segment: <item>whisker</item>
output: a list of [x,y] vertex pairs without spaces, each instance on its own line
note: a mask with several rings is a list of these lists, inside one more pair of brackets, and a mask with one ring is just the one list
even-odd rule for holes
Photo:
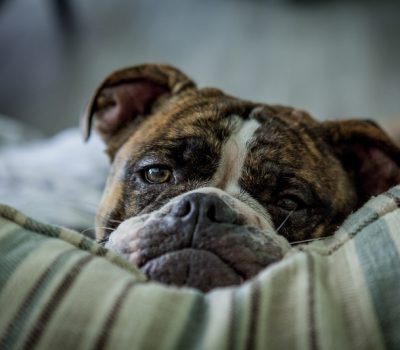
[[279,226],[276,231],[279,232],[280,230],[284,225],[290,217],[295,211],[297,208],[297,204],[296,207],[289,212],[289,213],[283,221]]
[[98,243],[102,245],[103,245],[108,242],[109,238],[109,236],[105,237],[101,239],[96,243]]
[[108,221],[113,222],[119,224],[121,224],[123,221],[120,220],[108,219]]
[[89,227],[80,232],[80,234],[84,234],[84,233],[89,231],[91,230],[95,230],[97,228],[103,229],[111,231],[113,231],[116,229],[108,227],[96,226],[92,226],[90,227]]
[[116,224],[120,224],[124,221],[122,220],[111,219],[110,220],[109,215],[105,214],[105,215],[98,213],[96,213],[96,217],[99,218],[103,219],[104,221],[118,223]]
[[329,238],[331,238],[331,236],[326,236],[328,237],[321,237],[308,239],[299,241],[291,242],[289,243],[292,245],[296,245],[298,244],[310,242],[319,240],[323,240]]

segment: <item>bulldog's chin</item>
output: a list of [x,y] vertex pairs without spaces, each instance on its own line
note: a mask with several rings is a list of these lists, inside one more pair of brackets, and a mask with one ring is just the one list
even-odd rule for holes
[[177,286],[184,286],[196,288],[204,292],[206,292],[217,287],[231,286],[241,284],[244,280],[237,271],[236,271],[216,255],[208,251],[199,249],[187,248],[162,255],[149,261],[140,268],[151,280],[155,280],[159,282]]

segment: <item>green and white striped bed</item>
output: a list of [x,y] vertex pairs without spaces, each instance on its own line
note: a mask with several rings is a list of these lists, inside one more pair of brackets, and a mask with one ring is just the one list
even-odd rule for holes
[[295,248],[281,261],[266,269],[255,278],[239,287],[218,289],[207,294],[185,288],[179,289],[147,281],[140,272],[121,259],[89,239],[75,232],[39,223],[6,206],[0,206],[0,349],[224,349],[400,349],[400,185],[373,199],[348,219],[331,239]]

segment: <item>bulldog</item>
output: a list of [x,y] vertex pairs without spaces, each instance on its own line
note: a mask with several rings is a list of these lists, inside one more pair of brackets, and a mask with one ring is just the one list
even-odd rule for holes
[[359,207],[369,198],[400,182],[400,149],[374,122],[366,120],[317,121],[304,111],[284,106],[263,104],[232,97],[215,88],[198,88],[182,71],[167,65],[148,64],[112,72],[98,87],[82,119],[84,138],[89,139],[92,121],[105,144],[111,163],[111,169],[96,218],[96,239],[140,268],[150,279],[172,285],[193,287],[205,292],[217,287],[237,285],[252,277],[269,265],[281,259],[296,242],[319,238],[332,234],[348,215]]

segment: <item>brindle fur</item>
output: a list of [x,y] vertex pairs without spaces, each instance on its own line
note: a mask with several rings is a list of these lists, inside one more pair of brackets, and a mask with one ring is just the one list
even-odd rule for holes
[[[374,195],[399,182],[400,151],[381,129],[368,121],[340,121],[318,122],[305,112],[290,107],[249,102],[226,95],[218,89],[210,88],[198,89],[193,82],[177,69],[164,65],[145,65],[118,71],[107,78],[97,90],[89,107],[84,121],[85,137],[89,136],[92,116],[96,116],[98,130],[107,144],[107,151],[112,161],[112,168],[97,217],[97,239],[101,241],[108,233],[100,227],[115,227],[127,218],[159,209],[172,198],[191,190],[209,185],[213,174],[218,166],[222,146],[232,132],[231,115],[246,119],[253,118],[262,123],[252,142],[240,180],[240,186],[266,208],[271,215],[276,228],[289,213],[278,208],[276,202],[283,193],[296,193],[303,199],[305,206],[294,212],[279,233],[292,241],[324,236],[333,232],[346,216],[362,204],[370,195]],[[157,185],[145,185],[138,171],[138,164],[144,159],[170,166],[175,172],[176,183]],[[132,105],[127,107],[128,114],[113,110],[119,101],[112,95],[119,86],[126,88],[140,86],[143,81],[158,87],[145,93],[145,106]],[[105,90],[111,102],[102,104],[98,102]],[[379,186],[374,185],[367,177],[371,175],[371,168],[377,175],[372,178]],[[359,154],[365,147],[373,153]]]

